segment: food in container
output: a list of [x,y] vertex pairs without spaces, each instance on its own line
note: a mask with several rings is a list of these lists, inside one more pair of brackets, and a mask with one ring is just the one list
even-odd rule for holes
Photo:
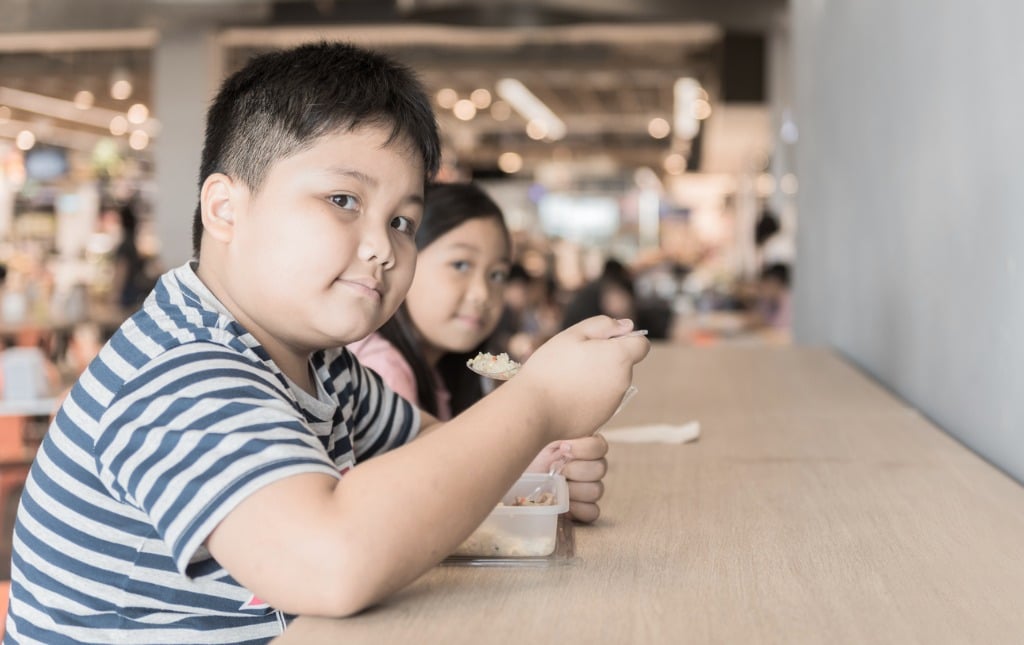
[[[499,504],[484,521],[454,552],[454,556],[497,557],[541,557],[550,555],[556,548],[558,515],[568,511],[569,504],[567,483],[563,476],[538,473],[525,473],[510,489]],[[541,492],[530,500],[525,499],[537,490],[540,485]]]

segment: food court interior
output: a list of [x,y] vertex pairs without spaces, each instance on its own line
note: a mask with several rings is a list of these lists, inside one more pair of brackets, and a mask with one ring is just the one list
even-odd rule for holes
[[[630,310],[659,342],[696,345],[817,343],[836,348],[887,387],[925,409],[940,425],[1009,473],[1024,477],[1019,432],[1024,423],[1021,405],[1007,403],[1011,383],[1020,383],[1019,302],[1019,231],[1007,213],[1024,200],[988,175],[952,167],[981,159],[990,170],[1006,160],[1003,143],[948,128],[953,115],[962,115],[954,84],[916,57],[916,42],[953,74],[1008,60],[999,12],[1021,12],[1010,0],[976,12],[950,0],[896,14],[883,1],[842,8],[825,0],[633,0],[541,0],[514,2],[471,0],[0,0],[0,334],[5,348],[2,368],[3,438],[2,518],[7,541],[19,483],[51,411],[49,407],[162,271],[188,260],[204,108],[219,80],[257,52],[316,39],[344,39],[386,51],[416,69],[433,98],[445,145],[440,181],[478,180],[504,209],[535,324],[508,350],[520,358],[558,328],[572,297],[617,266],[625,271]],[[1020,89],[982,82],[974,104],[993,129],[1013,121],[999,106],[1019,104]],[[973,315],[945,313],[942,298],[980,286],[968,299]],[[967,202],[985,206],[986,226],[974,230],[963,216]],[[976,377],[978,389],[961,390],[952,374],[965,368]],[[884,115],[866,88],[875,87],[890,101]],[[989,259],[967,268],[963,258],[984,248]],[[934,43],[964,42],[953,59]],[[128,240],[136,263],[127,272],[122,264]],[[907,175],[909,167],[932,170],[929,176]],[[914,137],[908,123],[930,123]]]
[[[510,307],[520,307],[520,328],[509,330],[507,350],[519,360],[560,328],[585,285],[604,282],[627,297],[586,306],[635,319],[658,341],[703,344],[722,342],[789,343],[788,268],[793,259],[797,183],[790,152],[796,138],[785,79],[771,54],[783,16],[784,2],[735,2],[683,10],[671,2],[545,2],[498,4],[478,1],[159,1],[25,2],[4,0],[0,55],[0,264],[3,274],[0,321],[3,350],[4,453],[3,530],[7,541],[21,480],[56,401],[162,271],[187,260],[204,108],[219,79],[259,51],[322,38],[349,40],[386,51],[415,69],[434,100],[445,147],[439,181],[478,181],[502,207],[515,241],[516,280],[509,289]],[[771,265],[770,279],[758,278]]]
[[202,128],[201,109],[219,78],[259,51],[322,37],[345,39],[384,49],[415,68],[434,97],[446,147],[440,180],[478,180],[499,203],[516,238],[516,258],[528,275],[533,306],[562,307],[584,283],[597,279],[608,259],[628,265],[633,294],[656,336],[700,343],[739,335],[785,343],[789,321],[782,288],[761,299],[758,272],[771,263],[785,270],[792,259],[797,181],[788,152],[797,134],[788,113],[785,82],[770,84],[769,28],[783,4],[766,2],[760,17],[674,14],[672,2],[619,8],[610,3],[519,3],[521,11],[497,15],[486,2],[108,2],[86,9],[78,2],[44,15],[35,3],[20,3],[24,21],[59,21],[52,29],[77,29],[58,38],[50,33],[8,33],[0,43],[0,145],[4,160],[0,206],[1,260],[6,267],[4,322],[99,318],[101,338],[131,299],[117,282],[115,267],[125,228],[122,212],[127,205],[137,221],[130,225],[149,278],[187,259],[189,216],[194,208],[193,179]]

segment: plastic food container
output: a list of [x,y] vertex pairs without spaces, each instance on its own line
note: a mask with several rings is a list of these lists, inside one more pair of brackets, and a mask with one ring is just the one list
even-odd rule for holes
[[[540,473],[525,473],[509,490],[502,499],[502,504],[497,506],[477,529],[454,551],[453,556],[491,557],[498,558],[521,557],[541,557],[551,555],[556,548],[558,520],[559,515],[568,511],[569,499],[567,483],[563,476]],[[554,496],[554,505],[514,506],[517,497],[525,497],[534,492],[540,485],[542,492],[551,492]]]

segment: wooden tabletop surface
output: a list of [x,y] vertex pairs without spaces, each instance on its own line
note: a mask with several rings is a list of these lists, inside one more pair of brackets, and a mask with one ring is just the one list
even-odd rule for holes
[[700,421],[702,436],[693,444],[613,444],[602,517],[595,525],[575,527],[576,558],[563,566],[537,569],[438,567],[379,607],[349,619],[298,618],[275,643],[513,643],[518,644],[633,643],[1024,643],[1024,488],[983,461],[833,353],[822,349],[790,347],[687,347],[658,344],[634,374],[639,393],[610,426]]

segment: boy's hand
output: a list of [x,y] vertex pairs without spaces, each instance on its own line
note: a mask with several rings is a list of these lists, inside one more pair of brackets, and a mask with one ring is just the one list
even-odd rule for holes
[[632,331],[633,325],[630,320],[615,320],[606,316],[595,316],[566,329],[541,346],[520,369],[515,381],[528,384],[533,388],[539,408],[548,419],[552,438],[573,438],[591,435],[611,417],[631,383],[633,365],[643,359],[651,346],[645,336],[620,337]]
[[597,503],[604,493],[603,477],[607,470],[607,462],[605,458],[608,448],[606,439],[599,434],[572,440],[555,441],[545,447],[528,467],[527,472],[547,473],[555,462],[563,458],[570,459],[562,471],[568,482],[570,502],[569,515],[575,520],[589,523],[594,521],[600,516],[600,509]]

